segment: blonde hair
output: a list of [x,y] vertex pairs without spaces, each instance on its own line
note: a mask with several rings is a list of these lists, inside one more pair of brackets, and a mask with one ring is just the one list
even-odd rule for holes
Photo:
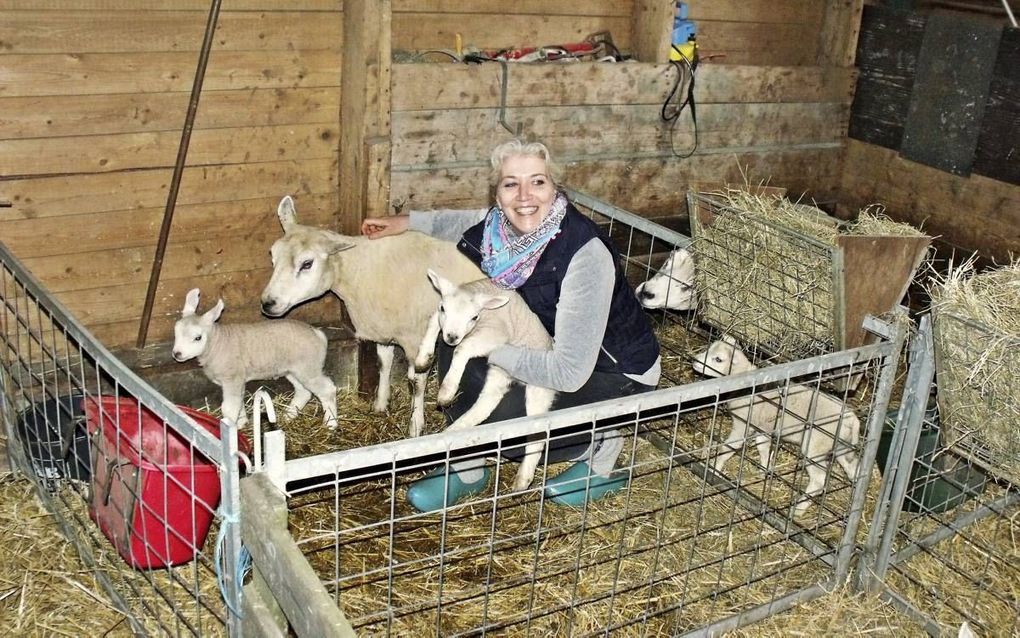
[[491,155],[491,184],[495,187],[500,180],[502,167],[504,163],[508,158],[520,156],[538,157],[545,162],[548,175],[555,186],[558,182],[558,167],[552,159],[549,149],[543,144],[539,142],[527,142],[516,138],[495,146]]

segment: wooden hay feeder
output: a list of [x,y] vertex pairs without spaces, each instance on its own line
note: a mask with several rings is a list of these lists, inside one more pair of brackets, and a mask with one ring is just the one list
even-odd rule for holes
[[866,315],[879,316],[894,309],[904,296],[928,248],[931,238],[924,236],[878,235],[840,235],[835,232],[836,220],[809,206],[797,206],[818,225],[828,225],[835,239],[831,245],[807,234],[730,206],[721,195],[693,192],[688,193],[695,265],[695,281],[699,297],[699,313],[703,321],[736,337],[746,346],[790,360],[861,346],[870,340],[862,325]]
[[982,322],[967,318],[946,309],[936,307],[933,318],[939,408],[942,416],[944,445],[996,476],[1020,484],[1020,343],[1020,339],[997,330]]

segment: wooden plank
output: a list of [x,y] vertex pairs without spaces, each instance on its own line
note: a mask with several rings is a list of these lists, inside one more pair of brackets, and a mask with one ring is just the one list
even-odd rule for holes
[[[670,157],[640,158],[604,158],[593,156],[566,162],[563,181],[571,187],[646,217],[686,215],[685,193],[689,183],[711,181],[745,182],[742,167],[751,181],[767,180],[771,185],[786,187],[793,197],[805,193],[820,200],[833,199],[838,188],[841,147],[818,149],[778,149],[697,155],[693,160],[677,161]],[[489,204],[488,166],[480,163],[434,170],[393,170],[392,201],[404,201],[406,209],[452,208],[479,208]]]
[[[526,134],[547,144],[557,156],[571,157],[669,151],[671,142],[679,149],[693,145],[693,128],[687,115],[682,116],[674,129],[661,119],[659,105],[608,106],[517,107],[507,114],[512,121],[522,123]],[[839,143],[844,136],[846,106],[835,103],[754,103],[750,104],[699,104],[699,143],[703,149],[815,143]],[[494,138],[504,134],[495,109],[458,109],[438,111],[415,111],[396,114],[393,123],[393,167],[441,165],[457,162],[487,162]],[[589,135],[592,130],[601,131],[596,140]],[[464,137],[462,131],[475,131],[475,135]]]
[[[280,510],[286,511],[286,503],[283,496],[269,481],[265,474],[259,474],[241,480],[242,503],[246,514],[242,519],[242,536],[245,546],[250,549],[254,563],[258,565],[269,586],[298,636],[335,636],[339,638],[353,638],[355,633],[299,549],[285,524],[279,524]],[[349,7],[352,0],[346,0]]]
[[[123,93],[155,93],[190,91],[196,67],[196,54],[188,52],[124,53],[5,55],[0,70],[0,97],[17,96],[73,95]],[[340,73],[340,52],[333,50],[289,51],[225,51],[213,53],[204,80],[204,90],[315,87],[337,86]]]
[[[7,247],[21,259],[76,253],[84,250],[97,251],[155,245],[166,206],[98,212],[75,215],[30,218],[0,222],[0,232]],[[227,241],[230,237],[253,235],[279,236],[280,228],[276,212],[281,195],[270,197],[176,206],[170,238],[172,242],[191,242],[213,237]],[[335,192],[295,197],[303,224],[327,227],[335,222],[338,198]],[[81,228],[94,229],[86,236],[82,235]]]
[[[40,138],[0,141],[0,173],[10,177],[23,176],[108,172],[174,166],[181,137],[180,131],[155,132]],[[201,166],[291,160],[299,161],[332,157],[339,135],[337,125],[305,124],[288,124],[276,126],[203,129],[194,131],[191,137],[187,160],[187,166]]]
[[838,348],[843,349],[858,347],[868,342],[869,333],[863,328],[864,318],[868,315],[880,316],[894,309],[903,299],[916,271],[924,257],[930,242],[929,237],[839,235],[836,243],[844,252],[844,324],[842,331],[844,338]]
[[631,31],[631,54],[636,61],[661,64],[668,62],[674,11],[676,7],[671,3],[660,2],[655,0],[635,0],[634,4]]
[[824,3],[813,0],[689,0],[689,15],[698,25],[710,21],[728,21],[774,23],[793,23],[821,25]]
[[[0,209],[0,222],[23,219],[165,206],[171,171],[166,169],[151,169],[123,173],[95,174],[12,180],[3,183],[4,197],[14,203],[11,208]],[[336,189],[335,160],[320,159],[297,162],[292,161],[186,168],[177,205],[209,203],[243,199],[280,197],[284,194],[324,194]]]
[[624,51],[630,48],[631,17],[576,15],[570,16],[544,15],[540,17],[502,12],[489,15],[469,13],[458,14],[400,13],[393,15],[392,36],[392,49],[399,51],[419,51],[431,49],[454,49],[456,32],[462,35],[464,45],[485,49],[499,49],[513,47],[535,47],[580,42],[592,34],[603,31],[610,32],[617,47]]
[[849,67],[854,65],[856,48],[859,37],[864,0],[830,0],[824,4],[824,13],[819,32],[817,61],[818,65],[828,65],[840,67]]
[[[203,10],[208,12],[210,4],[208,0],[24,0],[0,0],[0,10],[17,10],[59,12],[75,10],[136,11],[140,8],[151,11],[184,11]],[[231,0],[223,5],[221,13],[256,10],[279,11],[281,6],[280,0]],[[286,7],[288,11],[342,11],[343,0],[288,0]]]
[[548,16],[579,16],[588,15],[626,17],[631,15],[631,0],[563,0],[551,4],[545,0],[516,0],[510,4],[504,0],[392,0],[393,14],[404,13],[461,14],[465,13],[492,14],[497,16],[531,14],[543,17]]
[[1015,186],[977,175],[965,178],[906,160],[893,151],[854,140],[849,140],[847,152],[846,169],[843,174],[840,201],[844,203],[843,214],[847,215],[873,202],[885,204],[889,217],[923,228],[928,234],[965,249],[978,251],[982,257],[1005,263],[1013,255],[1020,254],[1020,188]]
[[[209,10],[205,9],[193,11],[120,11],[68,10],[57,13],[29,11],[0,11],[0,37],[5,53],[16,54],[73,53],[77,55],[95,53],[175,51],[198,51],[201,47]],[[233,12],[221,12],[217,24],[213,50],[214,56],[224,51],[342,49],[342,14],[337,12]]]
[[[676,72],[671,65],[593,63],[554,65],[511,65],[506,104],[513,106],[640,104],[662,105],[676,79]],[[699,104],[722,102],[850,102],[856,73],[850,69],[837,70],[820,67],[773,67],[705,64],[699,72],[696,95]],[[394,64],[393,69],[393,111],[463,108],[494,108],[499,106],[501,77],[500,65]]]
[[726,64],[747,64],[799,66],[814,64],[818,47],[817,36],[818,28],[817,24],[732,22],[711,21],[698,24],[697,38],[700,54],[704,57],[720,55],[724,56],[720,61]]
[[389,0],[346,0],[345,36],[348,43],[343,62],[343,99],[340,114],[342,126],[339,150],[339,231],[356,234],[367,211],[382,213],[388,208],[389,174],[389,140],[391,132],[391,53],[389,36],[391,21]]
[[[0,98],[0,138],[7,139],[182,130],[190,93],[161,93],[131,94],[123,94]],[[236,126],[266,126],[288,124],[335,124],[340,101],[340,87],[220,91],[203,91],[194,126],[195,130]]]

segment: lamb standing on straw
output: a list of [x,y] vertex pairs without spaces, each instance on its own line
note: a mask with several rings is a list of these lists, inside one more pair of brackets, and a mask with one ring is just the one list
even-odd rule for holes
[[222,388],[223,396],[221,411],[223,417],[239,427],[246,425],[248,420],[243,400],[245,382],[253,380],[264,380],[285,377],[294,386],[294,396],[286,411],[288,418],[294,418],[314,394],[323,406],[323,422],[332,429],[337,426],[336,386],[323,370],[327,349],[327,338],[321,330],[294,320],[278,320],[244,324],[221,325],[217,323],[225,305],[222,299],[210,310],[201,315],[196,315],[200,294],[199,288],[188,291],[181,317],[175,324],[174,333],[173,358],[181,363],[196,357],[206,376]]

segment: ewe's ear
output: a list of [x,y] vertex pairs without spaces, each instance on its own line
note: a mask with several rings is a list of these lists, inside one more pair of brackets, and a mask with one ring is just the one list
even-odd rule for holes
[[278,206],[277,214],[285,234],[296,224],[296,212],[294,202],[291,196],[287,195],[282,198]]
[[355,243],[342,239],[333,239],[329,245],[328,250],[328,254],[332,255],[355,247]]
[[216,322],[220,317],[224,308],[224,303],[221,297],[215,306],[204,314],[202,317],[203,322],[210,325]]
[[200,288],[194,288],[187,293],[184,306],[182,312],[182,317],[193,316],[197,309],[200,298]]
[[509,302],[509,297],[504,295],[483,295],[481,298],[481,307],[485,309],[492,310],[499,308],[505,305]]

